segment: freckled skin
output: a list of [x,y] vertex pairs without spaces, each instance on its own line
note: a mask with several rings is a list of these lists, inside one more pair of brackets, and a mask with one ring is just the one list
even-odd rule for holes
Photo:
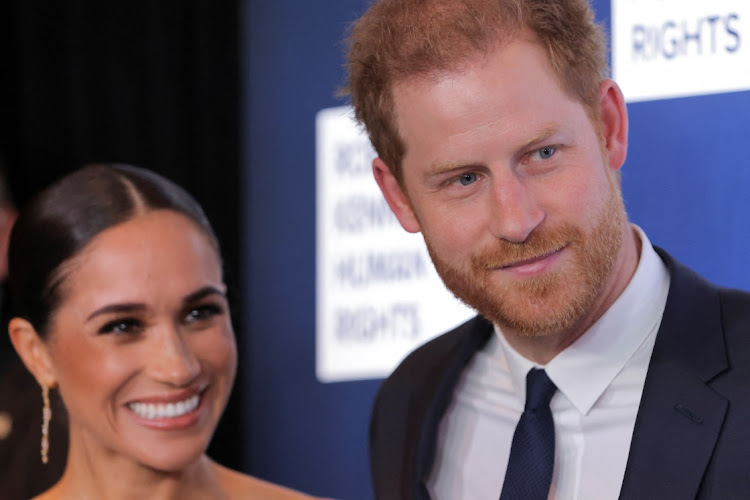
[[563,92],[541,46],[527,34],[462,66],[461,71],[442,73],[395,83],[393,92],[399,131],[407,148],[403,163],[403,184],[398,183],[380,158],[372,163],[377,182],[403,227],[409,232],[422,232],[439,274],[454,293],[500,326],[511,344],[528,358],[544,363],[574,341],[613,303],[632,277],[637,263],[637,245],[624,211],[616,171],[623,165],[627,147],[627,116],[622,95],[614,82],[605,79],[600,86],[602,142],[583,105]]

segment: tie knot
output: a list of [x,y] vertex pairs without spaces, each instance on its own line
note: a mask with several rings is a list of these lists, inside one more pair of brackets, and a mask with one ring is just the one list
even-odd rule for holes
[[527,386],[525,410],[535,410],[548,407],[551,399],[557,389],[553,382],[549,378],[543,369],[533,368],[528,373],[526,378]]

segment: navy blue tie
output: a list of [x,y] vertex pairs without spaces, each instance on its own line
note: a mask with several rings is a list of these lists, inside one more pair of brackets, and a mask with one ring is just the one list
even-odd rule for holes
[[555,444],[553,419],[549,404],[557,388],[542,369],[534,368],[527,373],[526,382],[527,387],[525,408],[515,430],[512,442],[509,460],[500,500],[546,500],[549,493],[553,469]]

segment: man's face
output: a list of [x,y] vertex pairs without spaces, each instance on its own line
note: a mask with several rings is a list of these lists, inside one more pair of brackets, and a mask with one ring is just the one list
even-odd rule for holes
[[[527,39],[520,38],[469,63],[462,71],[396,83],[393,91],[399,132],[406,146],[401,187],[377,159],[374,165],[376,178],[405,229],[422,232],[436,268],[449,289],[495,323],[522,335],[544,335],[572,330],[594,314],[593,309],[609,306],[630,277],[625,273],[611,271],[624,263],[620,250],[627,224],[616,173],[624,160],[624,150],[612,156],[608,136],[612,129],[604,119],[602,143],[583,106],[563,92],[542,47]],[[620,92],[604,93],[604,109],[625,112],[610,102]]]

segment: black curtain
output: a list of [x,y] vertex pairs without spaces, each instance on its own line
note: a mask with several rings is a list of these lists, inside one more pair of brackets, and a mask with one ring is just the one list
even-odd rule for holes
[[[189,190],[202,204],[222,244],[227,284],[235,307],[235,329],[239,334],[239,276],[240,211],[239,207],[238,2],[218,0],[140,1],[65,1],[3,0],[0,10],[0,149],[5,158],[10,188],[17,204],[23,204],[34,192],[69,171],[89,162],[122,162],[147,167],[161,173]],[[249,423],[242,418],[239,395],[242,376],[238,375],[233,396],[208,453],[226,466],[242,469],[241,431]]]

